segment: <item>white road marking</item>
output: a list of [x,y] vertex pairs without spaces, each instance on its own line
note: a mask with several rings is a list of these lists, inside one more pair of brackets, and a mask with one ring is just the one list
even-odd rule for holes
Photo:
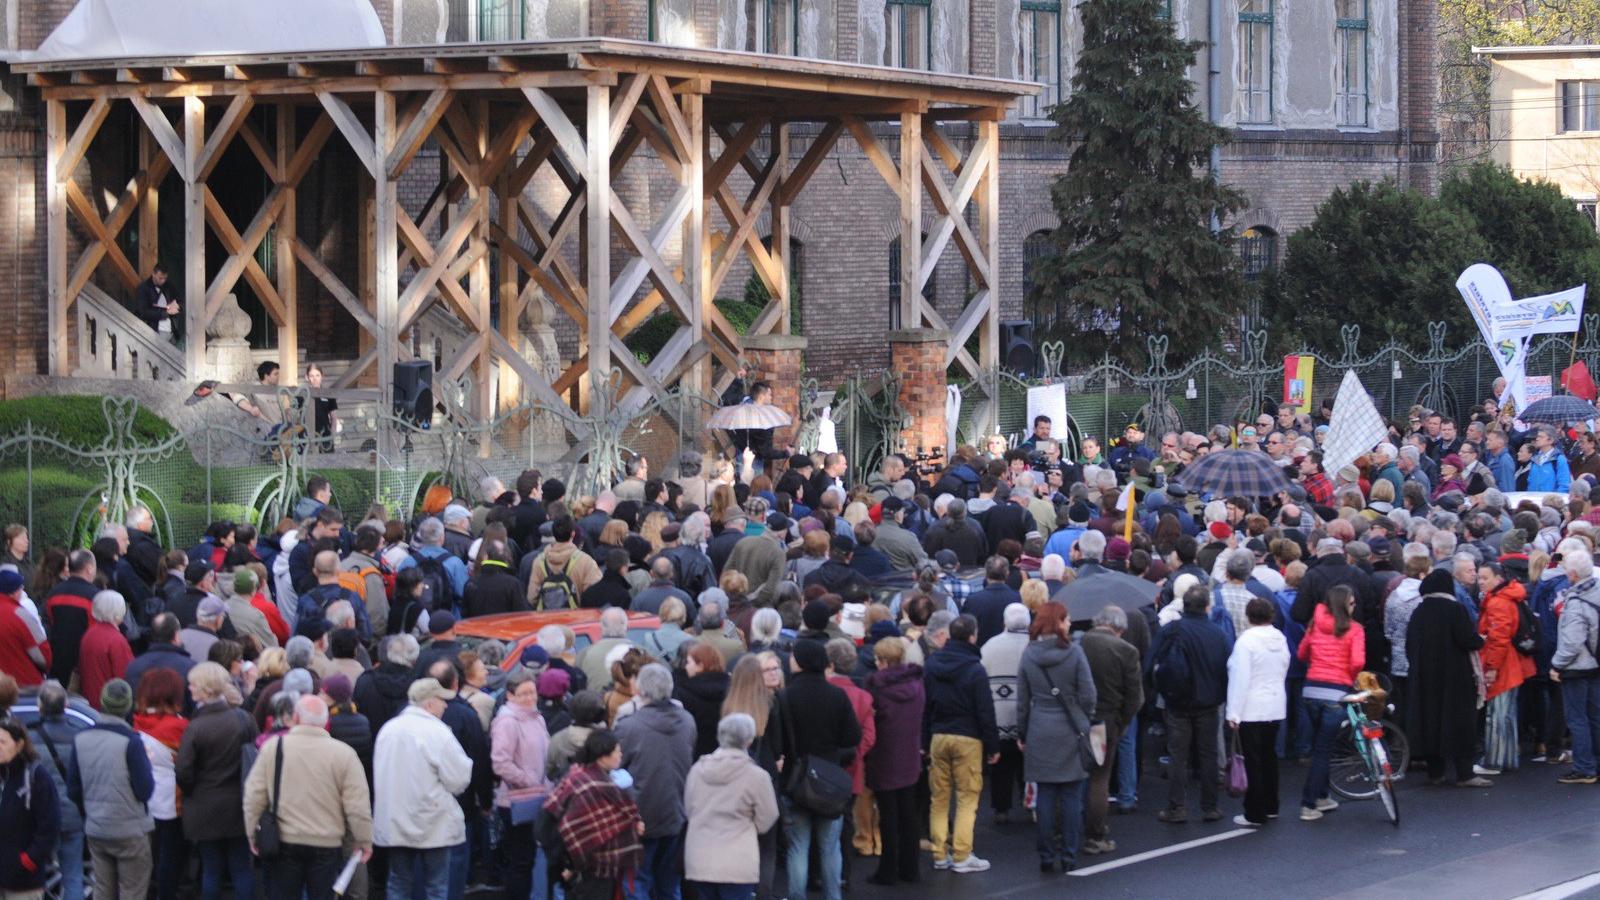
[[[1187,850],[1255,833],[1258,829],[1240,828],[1234,830],[1165,847],[1080,869],[1075,869],[1068,874],[1075,877],[1085,877]],[[1540,898],[1540,900],[1558,900],[1558,898]]]
[[1514,900],[1563,900],[1600,885],[1600,872],[1592,874],[1548,887],[1541,890],[1523,895]]

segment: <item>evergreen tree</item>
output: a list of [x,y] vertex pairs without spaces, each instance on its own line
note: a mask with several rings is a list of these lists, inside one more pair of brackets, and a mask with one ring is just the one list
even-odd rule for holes
[[1600,290],[1600,238],[1593,223],[1553,182],[1521,179],[1507,168],[1486,162],[1461,168],[1450,175],[1441,188],[1440,201],[1470,216],[1487,246],[1484,260],[1501,269],[1515,298],[1535,296],[1585,284]]
[[1162,0],[1087,0],[1077,5],[1084,36],[1070,97],[1052,110],[1055,138],[1074,143],[1067,170],[1052,186],[1052,202],[1062,224],[1052,232],[1053,253],[1040,261],[1034,277],[1033,305],[1056,313],[1048,336],[1066,339],[1069,354],[1079,361],[1099,359],[1103,352],[1134,366],[1143,363],[1146,335],[1167,333],[1172,354],[1181,359],[1210,346],[1242,307],[1246,292],[1230,230],[1211,231],[1213,217],[1223,222],[1245,205],[1241,194],[1219,183],[1208,171],[1209,151],[1226,138],[1226,131],[1208,122],[1195,104],[1189,73],[1201,44],[1177,39],[1171,21],[1161,16]]

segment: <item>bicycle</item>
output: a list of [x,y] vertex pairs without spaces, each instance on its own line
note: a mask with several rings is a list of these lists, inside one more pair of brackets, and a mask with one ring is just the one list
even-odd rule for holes
[[1382,719],[1369,718],[1365,707],[1369,704],[1377,704],[1379,714],[1393,711],[1393,707],[1386,704],[1387,692],[1364,690],[1341,697],[1347,717],[1335,739],[1330,765],[1330,788],[1342,797],[1353,800],[1380,798],[1392,823],[1398,828],[1400,817],[1393,784],[1402,779],[1409,763],[1409,746],[1405,735],[1397,726]]

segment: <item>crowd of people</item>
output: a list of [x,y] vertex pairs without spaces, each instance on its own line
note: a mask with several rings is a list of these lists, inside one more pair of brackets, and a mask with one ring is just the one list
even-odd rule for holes
[[[943,472],[921,479],[895,454],[855,484],[843,454],[791,455],[747,438],[739,464],[686,455],[667,478],[636,457],[613,487],[589,498],[530,469],[509,489],[487,477],[469,502],[436,485],[412,516],[375,507],[349,522],[320,477],[272,531],[218,521],[189,549],[173,547],[141,506],[86,548],[33,548],[25,528],[7,528],[0,554],[0,707],[31,695],[36,715],[0,720],[0,896],[35,897],[48,881],[76,900],[91,865],[95,897],[327,896],[348,876],[347,896],[437,900],[491,887],[508,897],[643,898],[838,898],[851,883],[900,884],[988,869],[973,840],[984,796],[997,823],[1032,823],[1042,873],[1118,851],[1111,813],[1132,814],[1162,769],[1161,822],[1223,819],[1222,760],[1237,747],[1249,775],[1235,823],[1263,828],[1279,815],[1279,765],[1308,767],[1296,817],[1311,823],[1338,808],[1328,781],[1346,693],[1378,675],[1430,782],[1476,789],[1527,763],[1561,764],[1564,784],[1595,784],[1600,722],[1600,592],[1594,573],[1600,467],[1592,433],[1527,427],[1487,403],[1465,424],[1422,408],[1349,466],[1323,471],[1327,420],[1284,407],[1203,433],[1147,434],[1130,424],[1116,442],[1060,440],[1042,416],[1024,438],[956,448]],[[1185,468],[1221,448],[1263,453],[1286,477],[1272,497],[1213,496],[1184,486]],[[532,616],[535,640],[512,643],[457,634],[460,621],[489,614],[597,609],[598,638]],[[96,724],[80,729],[68,713],[86,702]]]

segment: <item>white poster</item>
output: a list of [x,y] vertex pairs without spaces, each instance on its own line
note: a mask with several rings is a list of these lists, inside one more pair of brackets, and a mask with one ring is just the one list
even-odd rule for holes
[[1040,415],[1048,417],[1052,424],[1052,435],[1059,440],[1066,434],[1067,409],[1065,382],[1059,382],[1048,385],[1029,387],[1027,397],[1027,417],[1025,426],[1027,435],[1032,436],[1034,419]]
[[1527,402],[1531,404],[1543,399],[1547,399],[1553,396],[1552,376],[1544,376],[1529,376],[1525,378],[1526,394]]

